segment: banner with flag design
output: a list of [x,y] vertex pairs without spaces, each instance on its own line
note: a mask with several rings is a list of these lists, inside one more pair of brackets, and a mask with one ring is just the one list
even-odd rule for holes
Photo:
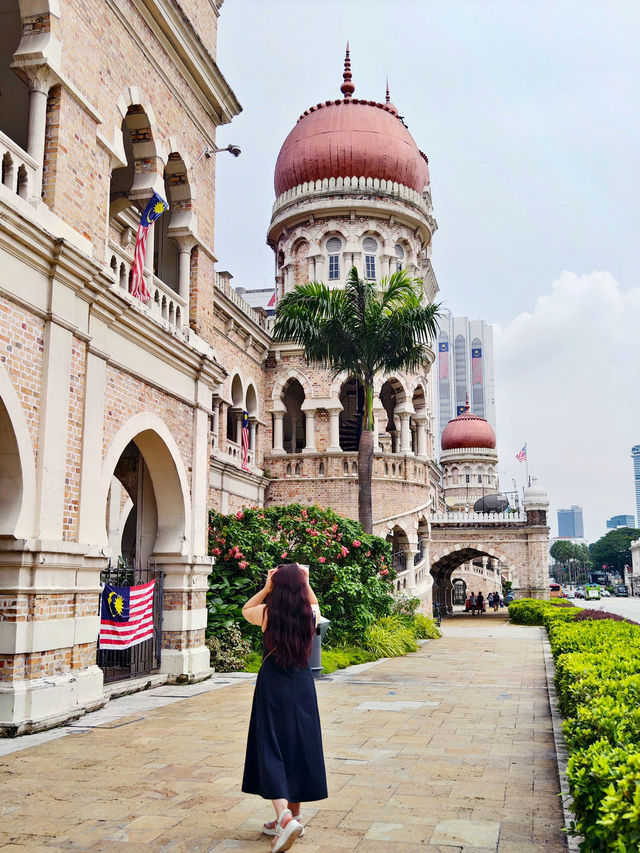
[[249,440],[249,420],[248,413],[244,410],[242,418],[242,429],[241,433],[242,445],[242,469],[246,471],[250,471],[248,462]]
[[516,459],[521,462],[526,460],[527,458],[527,449],[526,442],[525,444],[522,448],[516,455]]
[[146,303],[151,297],[144,280],[144,267],[148,229],[169,207],[167,203],[158,193],[154,193],[142,214],[137,233],[133,267],[131,272],[130,293],[137,298]]
[[145,584],[134,586],[116,586],[105,584],[101,597],[101,613],[99,639],[99,649],[126,649],[152,638],[154,633],[153,611],[155,579]]

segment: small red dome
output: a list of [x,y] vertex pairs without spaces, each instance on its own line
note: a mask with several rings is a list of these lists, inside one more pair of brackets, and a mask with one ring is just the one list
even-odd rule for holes
[[429,170],[426,156],[419,150],[411,135],[398,116],[394,105],[348,98],[343,100],[328,101],[306,111],[284,141],[276,163],[274,181],[276,196],[303,183],[328,178],[364,177],[397,182],[421,193],[429,183]]
[[464,448],[484,448],[495,449],[496,445],[495,433],[487,420],[473,414],[468,409],[457,417],[449,421],[442,434],[441,443],[442,450],[448,450]]

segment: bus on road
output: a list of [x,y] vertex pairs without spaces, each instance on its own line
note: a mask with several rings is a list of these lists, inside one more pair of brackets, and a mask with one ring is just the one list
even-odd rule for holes
[[550,582],[550,598],[557,597],[562,597],[563,593],[560,584],[555,582]]
[[590,583],[585,585],[585,599],[599,600],[601,597],[601,588],[599,584]]

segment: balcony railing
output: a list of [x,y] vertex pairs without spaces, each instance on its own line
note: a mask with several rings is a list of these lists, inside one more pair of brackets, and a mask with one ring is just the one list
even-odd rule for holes
[[431,524],[468,524],[475,523],[492,524],[521,523],[526,521],[526,512],[520,508],[517,512],[491,513],[466,513],[457,511],[448,513],[436,513],[431,516]]
[[267,316],[261,312],[257,311],[244,300],[229,283],[228,280],[222,277],[216,272],[214,272],[214,286],[219,290],[255,323],[265,329],[267,328]]
[[0,131],[0,148],[1,182],[10,192],[26,200],[28,199],[35,181],[37,170],[37,163],[29,154],[22,149],[9,137]]
[[145,277],[150,294],[150,300],[145,304],[129,294],[129,286],[131,270],[133,265],[133,249],[130,253],[110,239],[109,244],[109,267],[114,288],[124,295],[141,310],[163,326],[169,331],[176,332],[186,325],[187,309],[186,301],[175,291],[155,276],[150,283]]

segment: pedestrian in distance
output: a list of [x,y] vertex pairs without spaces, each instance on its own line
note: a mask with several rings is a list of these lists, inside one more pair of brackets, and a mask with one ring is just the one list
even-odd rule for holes
[[484,598],[481,592],[479,592],[476,598],[476,604],[479,615],[483,614],[485,606]]
[[493,598],[493,606],[494,612],[498,612],[498,610],[500,606],[500,596],[499,592],[495,591]]
[[491,591],[488,595],[487,602],[488,600],[488,606],[491,608],[493,605],[494,593],[492,592]]
[[474,592],[471,592],[469,599],[469,600],[471,611],[472,616],[476,614],[477,600],[476,596]]
[[265,586],[244,605],[242,612],[248,622],[261,627],[263,640],[263,661],[256,680],[246,750],[242,791],[272,800],[277,819],[263,825],[262,833],[274,837],[272,853],[287,851],[304,832],[300,814],[301,803],[328,798],[327,785],[315,684],[309,663],[313,639],[320,613],[316,597],[309,584],[308,570],[293,562],[269,570]]

